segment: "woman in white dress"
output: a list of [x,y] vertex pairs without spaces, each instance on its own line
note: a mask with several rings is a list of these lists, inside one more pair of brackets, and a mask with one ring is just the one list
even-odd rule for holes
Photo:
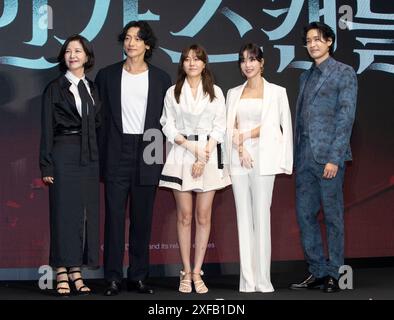
[[241,48],[239,55],[239,66],[243,75],[247,80],[245,83],[229,90],[226,101],[227,107],[226,158],[229,162],[236,208],[239,243],[240,261],[240,279],[239,292],[274,292],[270,279],[271,247],[270,224],[270,211],[275,175],[283,173],[292,174],[293,159],[291,115],[285,88],[276,85],[268,82],[262,76],[264,61],[261,49],[256,44],[247,44]]
[[[211,228],[211,212],[215,191],[230,184],[230,179],[223,169],[221,148],[226,128],[226,113],[224,96],[220,88],[214,84],[212,75],[208,68],[207,53],[200,45],[192,45],[183,50],[180,59],[176,84],[168,89],[165,99],[163,114],[160,121],[163,127],[163,131],[172,146],[165,163],[160,181],[159,186],[173,189],[177,210],[177,227],[178,239],[183,268],[180,273],[180,279],[179,292],[191,293],[193,281],[196,293],[206,293],[208,290],[201,277],[203,273],[201,268],[203,263]],[[191,226],[193,218],[193,192],[196,192],[196,226],[194,263],[192,267],[190,259],[192,245],[191,240]]]

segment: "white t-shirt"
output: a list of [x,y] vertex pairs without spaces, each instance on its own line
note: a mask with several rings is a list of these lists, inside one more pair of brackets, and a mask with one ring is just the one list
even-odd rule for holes
[[122,120],[123,133],[128,134],[143,134],[146,114],[148,94],[149,84],[148,78],[149,70],[143,72],[138,74],[132,74],[123,69],[122,73],[121,88],[121,98]]

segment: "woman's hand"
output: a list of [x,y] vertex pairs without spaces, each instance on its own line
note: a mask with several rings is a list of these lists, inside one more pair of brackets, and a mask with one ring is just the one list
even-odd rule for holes
[[182,143],[181,145],[194,155],[196,159],[196,161],[199,161],[205,163],[209,160],[210,152],[209,153],[209,148],[205,147],[205,148],[200,147],[198,144],[193,141],[189,141],[185,139]]
[[205,163],[200,161],[196,161],[192,166],[192,177],[195,179],[200,177],[203,173],[205,167]]
[[200,147],[196,145],[194,149],[194,155],[196,159],[196,162],[200,162],[204,163],[204,164],[208,162],[210,155],[209,149],[207,147],[203,148]]
[[50,176],[45,176],[47,177],[43,177],[42,179],[45,184],[53,184],[54,182],[54,178]]
[[243,144],[244,140],[244,137],[242,133],[240,133],[238,129],[234,129],[232,138],[233,144],[237,147]]
[[243,167],[247,169],[253,168],[254,164],[254,161],[249,153],[246,149],[247,148],[241,147],[243,148],[239,150],[239,157],[242,168]]

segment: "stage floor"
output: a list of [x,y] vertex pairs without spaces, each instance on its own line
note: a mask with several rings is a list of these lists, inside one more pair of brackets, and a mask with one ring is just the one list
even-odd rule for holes
[[85,282],[91,287],[93,294],[86,296],[71,296],[63,299],[55,296],[52,290],[40,290],[36,281],[0,281],[0,300],[115,300],[173,300],[178,301],[187,300],[300,300],[394,300],[394,268],[390,267],[353,269],[353,290],[343,290],[339,292],[328,294],[318,290],[293,291],[288,289],[289,283],[303,280],[304,274],[297,274],[288,272],[272,273],[272,282],[276,291],[272,293],[238,293],[238,286],[239,276],[235,275],[227,276],[204,276],[204,280],[209,288],[209,293],[200,295],[195,293],[187,294],[182,294],[177,291],[179,279],[175,277],[157,278],[151,278],[148,283],[155,288],[155,295],[144,295],[124,290],[118,295],[114,297],[105,297],[103,293],[105,289],[105,282],[101,279],[90,279]]

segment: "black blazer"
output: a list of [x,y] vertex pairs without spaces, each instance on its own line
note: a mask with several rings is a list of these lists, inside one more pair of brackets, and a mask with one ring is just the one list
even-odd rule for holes
[[[49,176],[54,176],[54,165],[52,155],[52,150],[55,137],[64,130],[81,130],[82,124],[82,119],[77,110],[74,96],[70,90],[70,83],[64,74],[49,83],[45,89],[42,96],[41,125],[41,136],[39,161],[42,177]],[[98,92],[94,83],[90,80],[86,78],[89,83],[90,91],[95,103],[94,107],[96,128],[101,125],[100,102]]]
[[[124,60],[100,70],[97,75],[95,80],[102,103],[102,114],[103,122],[99,132],[100,170],[102,178],[107,179],[109,174],[109,168],[116,168],[119,163],[121,154],[123,130],[122,126],[121,105],[121,82]],[[171,85],[171,80],[168,74],[164,71],[148,63],[149,73],[148,79],[149,84],[146,115],[144,127],[144,132],[149,129],[156,129],[161,130],[160,119],[162,113],[165,95],[167,90]],[[143,154],[142,149],[140,153],[139,166],[139,183],[143,185],[157,185],[158,183],[162,168],[162,163],[146,164],[143,160]],[[147,141],[142,144],[143,148],[151,143],[151,141]]]

